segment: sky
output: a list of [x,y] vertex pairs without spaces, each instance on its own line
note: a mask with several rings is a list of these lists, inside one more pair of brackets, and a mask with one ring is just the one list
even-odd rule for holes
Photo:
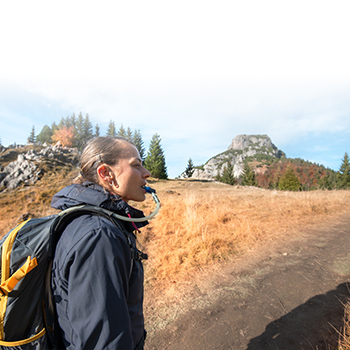
[[52,1],[21,0],[0,2],[0,139],[2,145],[25,144],[33,126],[37,135],[44,125],[49,125],[73,114],[88,114],[93,125],[98,124],[103,135],[112,119],[116,126],[140,130],[147,151],[151,138],[156,132],[160,135],[169,177],[174,178],[184,171],[190,157],[195,165],[202,165],[210,158],[226,150],[235,136],[242,134],[267,134],[278,148],[292,158],[301,158],[338,171],[345,153],[350,151],[350,51],[349,40],[350,26],[348,1],[298,0],[291,1],[271,0],[224,1],[188,0],[108,1],[70,0]]

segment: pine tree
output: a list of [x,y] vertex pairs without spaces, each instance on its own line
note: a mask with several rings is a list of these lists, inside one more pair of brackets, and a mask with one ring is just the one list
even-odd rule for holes
[[339,170],[338,175],[338,181],[337,179],[338,188],[343,189],[345,189],[350,188],[350,163],[348,155],[346,151],[343,160],[342,158],[342,163]]
[[145,159],[145,154],[144,143],[141,135],[140,130],[135,130],[133,136],[132,141],[135,146],[138,150],[142,161],[143,160]]
[[86,114],[85,119],[83,116],[81,112],[80,112],[77,119],[76,123],[75,132],[75,146],[79,148],[82,148],[85,143],[90,140],[93,136],[93,127],[88,114]]
[[167,170],[166,166],[164,153],[161,146],[161,142],[160,135],[154,134],[150,142],[149,150],[147,156],[145,160],[145,167],[151,172],[151,176],[155,178],[162,179],[167,179]]
[[130,127],[128,127],[126,132],[125,134],[125,138],[128,140],[132,142],[133,140],[133,134]]
[[44,125],[44,126],[39,134],[37,135],[36,140],[36,141],[41,143],[42,144],[46,143],[51,144],[52,142],[52,136],[53,134],[51,129],[48,125]]
[[234,176],[234,169],[233,165],[231,161],[228,161],[222,173],[222,175],[219,175],[216,177],[218,181],[231,185],[235,185],[236,183],[236,179]]
[[95,125],[95,130],[94,137],[99,137],[100,135],[100,128],[98,124]]
[[52,135],[58,128],[58,127],[55,122],[53,122],[51,127]]
[[187,166],[185,170],[185,174],[187,178],[191,178],[193,174],[194,170],[194,165],[191,158],[189,158]]
[[84,144],[84,133],[85,129],[84,120],[82,113],[80,112],[77,119],[76,124],[75,130],[76,130],[75,138],[74,143],[75,147],[82,148]]
[[32,130],[27,140],[27,143],[35,143],[36,138],[35,137],[35,128],[36,127],[32,126]]
[[73,113],[71,117],[67,117],[67,125],[66,125],[68,128],[72,126],[75,128],[76,128],[77,119],[76,118],[75,113]]
[[117,135],[118,136],[120,137],[127,138],[126,132],[123,126],[123,124],[122,124],[119,129]]
[[112,137],[116,137],[116,130],[114,121],[110,120],[107,131],[107,134],[105,135]]
[[327,190],[331,189],[331,185],[329,176],[327,175],[329,174],[325,174],[318,182],[318,184],[319,188],[323,190]]
[[64,127],[65,125],[66,127],[66,121],[64,117],[63,116],[58,124],[58,129],[60,129]]
[[241,177],[242,181],[242,185],[247,186],[257,186],[257,184],[254,169],[253,171],[247,162],[244,163],[243,171],[240,177]]
[[288,167],[285,173],[281,176],[279,180],[278,185],[279,190],[290,191],[300,191],[301,189],[301,183],[298,178],[295,174],[293,169],[291,168],[293,167]]
[[88,114],[86,114],[83,125],[84,125],[83,136],[83,140],[84,144],[88,141],[93,138],[93,127]]

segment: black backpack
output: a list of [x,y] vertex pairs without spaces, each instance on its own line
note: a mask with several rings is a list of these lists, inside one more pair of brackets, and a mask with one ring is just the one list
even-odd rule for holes
[[[52,301],[50,285],[51,268],[57,242],[66,225],[80,215],[86,214],[102,216],[110,220],[124,233],[131,250],[131,261],[136,260],[147,259],[147,255],[138,250],[130,234],[119,224],[117,219],[113,217],[114,213],[99,207],[85,205],[70,208],[57,214],[40,218],[29,219],[20,223],[3,237],[0,242],[1,252],[0,258],[1,262],[0,309],[0,349],[54,349],[58,347],[59,339],[57,332],[54,308]],[[131,264],[130,276],[134,265]]]

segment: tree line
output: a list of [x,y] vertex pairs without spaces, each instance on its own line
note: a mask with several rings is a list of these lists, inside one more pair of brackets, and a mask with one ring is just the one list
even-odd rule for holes
[[235,178],[233,174],[233,166],[229,161],[226,165],[221,174],[216,177],[218,181],[232,185],[254,186],[267,189],[273,189],[293,191],[302,191],[322,189],[332,190],[333,189],[350,189],[350,162],[348,154],[345,152],[339,171],[334,171],[323,166],[300,159],[290,159],[276,160],[267,165],[252,166],[253,163],[245,162],[242,173],[239,178]]
[[[30,134],[27,140],[28,143],[50,144],[59,142],[63,147],[74,147],[81,150],[84,146],[86,142],[95,137],[101,136],[100,128],[98,124],[93,127],[88,114],[84,116],[80,112],[78,116],[74,114],[65,118],[63,117],[59,123],[54,122],[51,126],[45,125],[37,136],[34,125]],[[164,152],[162,148],[160,135],[156,133],[152,136],[147,154],[146,152],[141,133],[139,129],[132,131],[130,127],[125,128],[122,124],[118,130],[114,121],[110,120],[105,136],[116,137],[122,137],[132,142],[138,150],[145,167],[149,170],[154,178],[163,179],[168,178]]]

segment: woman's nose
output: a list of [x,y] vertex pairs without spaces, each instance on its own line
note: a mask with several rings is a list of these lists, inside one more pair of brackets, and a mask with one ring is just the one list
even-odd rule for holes
[[151,174],[148,170],[144,168],[144,172],[143,177],[146,178],[150,177],[151,175]]

